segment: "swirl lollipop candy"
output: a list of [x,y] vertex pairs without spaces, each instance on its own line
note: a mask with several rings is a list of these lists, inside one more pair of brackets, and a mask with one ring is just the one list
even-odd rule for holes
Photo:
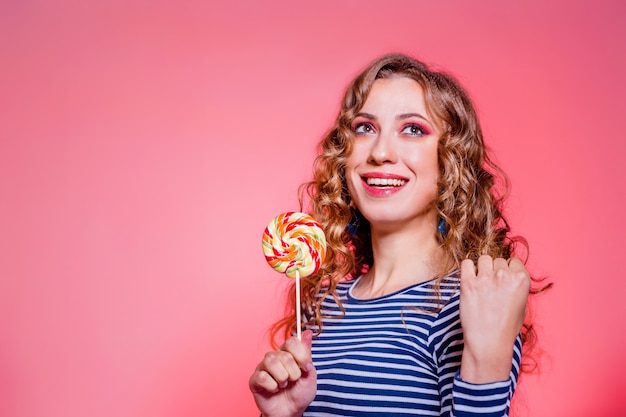
[[319,269],[325,255],[326,245],[324,233],[319,223],[306,213],[288,212],[276,216],[269,224],[265,230],[262,243],[263,251],[267,261],[272,268],[279,272],[284,273],[290,278],[296,278],[297,272],[302,278],[311,275]]
[[262,246],[266,260],[273,269],[286,275],[287,277],[296,279],[296,305],[297,337],[301,340],[300,293],[300,277],[307,277],[318,271],[323,261],[326,249],[326,243],[325,236],[320,224],[307,214],[296,212],[287,212],[277,216],[269,223],[263,235]]

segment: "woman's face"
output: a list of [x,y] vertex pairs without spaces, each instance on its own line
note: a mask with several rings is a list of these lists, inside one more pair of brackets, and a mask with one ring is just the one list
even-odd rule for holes
[[435,223],[431,204],[437,195],[438,165],[437,149],[440,135],[427,111],[422,87],[412,79],[399,76],[375,81],[363,107],[352,122],[352,129],[354,133],[352,151],[346,162],[346,180],[350,195],[365,218],[369,220],[373,227],[405,227],[413,225],[435,227]]

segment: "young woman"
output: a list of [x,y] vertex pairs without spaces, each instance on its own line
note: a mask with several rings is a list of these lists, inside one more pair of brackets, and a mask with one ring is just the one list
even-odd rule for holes
[[[312,215],[323,225],[328,243],[327,257],[320,271],[303,282],[302,293],[306,328],[301,341],[289,336],[277,350],[267,353],[250,378],[249,386],[263,416],[507,416],[521,368],[522,346],[532,343],[532,326],[524,321],[532,281],[522,261],[514,257],[515,243],[522,239],[509,236],[509,227],[501,212],[502,199],[493,183],[499,170],[487,155],[476,113],[467,95],[451,76],[431,70],[421,62],[403,55],[387,55],[375,61],[348,86],[336,124],[322,142],[312,181],[307,187],[312,205]],[[287,336],[293,334],[294,320],[291,314],[276,325]]]

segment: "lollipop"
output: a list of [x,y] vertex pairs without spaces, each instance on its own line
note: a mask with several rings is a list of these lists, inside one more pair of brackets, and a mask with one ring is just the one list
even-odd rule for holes
[[300,293],[300,277],[307,277],[318,271],[323,261],[326,249],[326,242],[324,233],[319,223],[310,216],[304,213],[294,212],[289,212],[278,215],[269,223],[263,235],[262,246],[266,260],[273,269],[286,275],[287,277],[296,279],[296,303],[297,337],[301,340]]

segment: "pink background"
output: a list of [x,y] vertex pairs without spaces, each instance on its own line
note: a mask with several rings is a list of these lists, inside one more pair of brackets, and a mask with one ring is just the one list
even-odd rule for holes
[[514,184],[508,211],[515,232],[523,233],[531,243],[531,270],[550,277],[556,288],[536,303],[541,342],[545,351],[541,375],[527,377],[520,387],[519,406],[525,416],[581,417],[625,415],[626,315],[623,264],[625,153],[624,130],[626,7],[622,1],[503,1],[497,0],[394,1],[236,2],[224,7],[205,1],[8,1],[0,5],[0,415],[13,417],[254,416],[256,411],[246,381],[267,346],[266,327],[281,314],[284,279],[266,266],[260,247],[261,232],[274,214],[296,208],[296,187],[309,177],[316,144],[334,118],[342,92],[350,78],[376,56],[391,51],[407,52],[455,73],[475,97],[489,143]]

